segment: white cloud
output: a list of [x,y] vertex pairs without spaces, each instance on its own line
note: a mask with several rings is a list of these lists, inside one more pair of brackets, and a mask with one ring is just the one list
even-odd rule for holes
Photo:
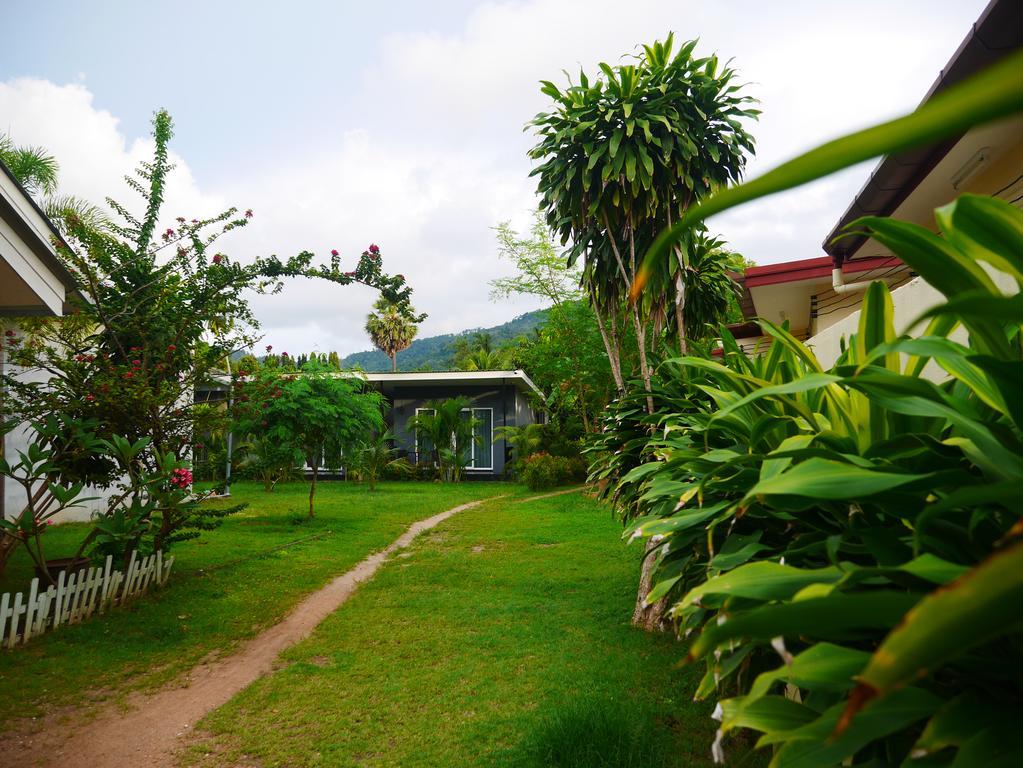
[[[724,4],[643,0],[625,4],[601,0],[533,0],[480,4],[456,31],[383,36],[375,57],[343,87],[355,90],[352,122],[320,144],[266,146],[232,176],[199,183],[183,157],[169,182],[167,217],[206,215],[231,205],[255,209],[253,224],[225,239],[223,249],[236,258],[274,252],[283,257],[307,248],[324,255],[335,247],[351,260],[371,241],[382,246],[387,270],[407,275],[419,309],[430,314],[422,335],[493,324],[536,306],[530,302],[490,304],[487,281],[509,269],[497,259],[492,227],[506,218],[527,227],[534,198],[526,152],[534,139],[521,128],[545,104],[537,80],[563,80],[562,69],[594,71],[597,60],[613,61],[675,28],[677,39],[701,36],[701,50],[731,57],[762,103],[763,119],[754,128],[760,153],[749,169],[753,175],[816,143],[916,105],[984,3],[865,3],[853,14],[845,4],[740,2]],[[0,84],[0,113],[17,141],[47,146],[61,160],[63,190],[94,200],[130,197],[121,177],[152,150],[150,141],[123,136],[116,116],[97,108],[85,82],[61,85],[23,78]],[[712,225],[742,253],[762,263],[820,255],[820,243],[863,181],[865,167],[719,217]],[[253,299],[270,344],[296,353],[315,348],[346,353],[369,347],[361,327],[373,297],[369,291],[297,280],[280,295]]]

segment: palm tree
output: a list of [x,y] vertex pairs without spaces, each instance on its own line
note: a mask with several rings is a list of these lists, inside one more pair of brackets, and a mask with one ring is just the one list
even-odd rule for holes
[[413,468],[406,458],[399,456],[400,450],[394,447],[394,435],[386,431],[354,449],[350,454],[348,470],[366,480],[371,491],[375,491],[377,482],[388,470],[395,471],[405,474],[410,473]]
[[468,371],[482,371],[501,370],[505,364],[505,356],[497,351],[479,348],[470,353],[466,359],[464,365],[464,369]]
[[365,328],[375,346],[391,358],[393,371],[397,371],[396,356],[398,352],[408,348],[416,336],[418,329],[416,324],[385,298],[381,297],[374,304],[374,311],[368,315]]
[[66,233],[67,222],[75,220],[85,223],[90,229],[101,230],[109,223],[108,217],[99,207],[70,195],[56,195],[58,183],[59,165],[56,159],[44,148],[32,146],[17,146],[7,134],[0,133],[0,160],[30,195],[37,198],[45,214],[58,229]]
[[472,453],[472,444],[476,440],[475,429],[478,421],[471,416],[471,400],[466,397],[456,397],[441,401],[439,400],[427,402],[419,414],[409,420],[409,428],[415,430],[418,443],[433,456],[441,480],[458,482],[462,469],[470,460]]

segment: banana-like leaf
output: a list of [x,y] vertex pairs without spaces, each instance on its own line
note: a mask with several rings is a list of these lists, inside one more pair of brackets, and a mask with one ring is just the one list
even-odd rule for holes
[[1023,212],[1004,200],[994,197],[971,194],[966,194],[936,211],[936,216],[943,234],[961,250],[980,260],[987,262],[999,270],[1010,274],[1023,286]]
[[760,496],[793,495],[831,500],[852,499],[870,496],[926,479],[930,475],[869,470],[856,465],[818,458],[810,458],[781,473],[761,480],[747,492],[745,499],[750,500]]
[[906,616],[903,622],[886,637],[859,678],[860,683],[850,699],[842,724],[848,724],[871,699],[882,697],[961,656],[972,649],[1019,627],[1021,619],[1019,609],[1023,602],[1023,541],[992,556],[956,581],[926,596]]
[[854,678],[866,665],[871,656],[867,652],[830,643],[821,642],[796,655],[790,662],[774,670],[762,673],[757,677],[746,698],[755,699],[767,694],[776,682],[783,681],[808,689],[839,692],[851,689],[856,683]]
[[1023,50],[1009,55],[993,66],[936,96],[908,115],[827,143],[780,166],[764,175],[740,185],[724,189],[687,211],[678,223],[662,232],[649,250],[631,290],[634,300],[654,271],[656,263],[668,257],[672,248],[694,224],[710,216],[746,202],[793,188],[880,155],[897,153],[962,133],[972,127],[1023,111],[1023,78],[1018,77],[1023,68]]
[[836,567],[806,570],[767,561],[748,564],[709,579],[689,591],[679,603],[682,608],[699,603],[704,596],[715,594],[741,597],[767,601],[789,599],[806,586],[821,583],[829,584],[839,581],[844,574]]
[[836,594],[789,603],[767,605],[730,616],[722,623],[706,627],[689,649],[687,660],[698,659],[722,645],[738,638],[769,640],[778,636],[793,637],[804,635],[824,640],[840,641],[855,636],[862,631],[895,626],[922,595],[902,592],[876,591],[867,593]]

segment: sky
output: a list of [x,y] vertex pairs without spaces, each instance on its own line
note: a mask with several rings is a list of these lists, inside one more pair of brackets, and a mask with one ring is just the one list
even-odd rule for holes
[[[751,128],[758,145],[746,177],[755,176],[821,142],[909,111],[917,105],[987,3],[983,0],[816,0],[700,2],[688,0],[509,0],[502,2],[388,0],[376,3],[320,0],[138,2],[134,0],[0,0],[8,32],[0,53],[0,129],[19,143],[45,146],[61,163],[61,191],[99,202],[109,196],[137,208],[122,176],[152,152],[149,123],[156,108],[167,108],[176,124],[165,209],[167,221],[211,215],[233,205],[256,213],[249,227],[228,234],[220,248],[236,260],[311,250],[326,260],[334,247],[351,267],[368,243],[380,244],[386,271],[407,276],[417,310],[428,313],[420,336],[495,325],[540,305],[529,299],[490,301],[489,281],[512,270],[498,255],[493,227],[506,220],[525,230],[538,203],[527,152],[535,140],[525,125],[549,104],[537,81],[565,82],[565,72],[592,71],[674,31],[677,40],[699,39],[697,54],[729,58],[764,113]],[[866,163],[813,184],[719,215],[709,226],[740,253],[759,264],[822,256],[821,243],[862,185],[874,163]],[[375,296],[369,289],[296,279],[279,294],[251,299],[267,343],[279,351],[349,353],[371,348],[362,326]]]

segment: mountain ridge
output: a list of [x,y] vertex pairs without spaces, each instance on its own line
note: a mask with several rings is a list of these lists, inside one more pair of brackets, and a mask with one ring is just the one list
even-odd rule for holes
[[[455,341],[460,338],[466,338],[478,333],[488,334],[495,349],[504,343],[531,332],[542,325],[549,313],[549,309],[539,309],[519,315],[504,323],[492,327],[467,329],[457,333],[438,335],[415,339],[407,350],[397,353],[398,371],[435,370],[446,370],[451,368]],[[391,360],[383,353],[376,349],[348,354],[341,361],[342,368],[360,368],[367,372],[386,372],[391,370]]]

